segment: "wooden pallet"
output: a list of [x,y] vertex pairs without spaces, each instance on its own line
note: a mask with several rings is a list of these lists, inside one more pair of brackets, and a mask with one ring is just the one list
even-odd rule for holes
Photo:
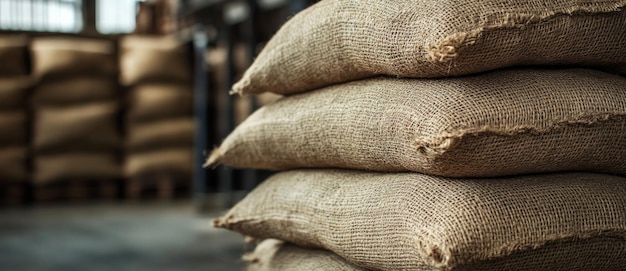
[[132,200],[149,199],[169,200],[180,196],[189,195],[191,186],[191,178],[187,176],[157,175],[159,176],[144,176],[126,179],[125,192],[126,199]]
[[64,201],[99,200],[110,200],[119,198],[119,194],[120,180],[66,180],[45,184],[35,184],[33,187],[33,201],[38,202]]

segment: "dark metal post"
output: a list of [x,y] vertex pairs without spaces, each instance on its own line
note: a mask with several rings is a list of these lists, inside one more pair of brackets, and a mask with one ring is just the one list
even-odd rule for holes
[[194,70],[195,74],[194,79],[194,111],[196,126],[195,132],[194,155],[193,187],[194,199],[200,211],[206,210],[207,206],[207,186],[206,188],[207,175],[203,165],[207,148],[207,144],[209,121],[207,111],[209,100],[208,94],[207,67],[205,56],[208,40],[204,27],[198,25],[194,27],[193,42],[193,48]]
[[82,33],[87,34],[97,34],[96,23],[96,0],[84,0],[82,1],[83,17],[83,22]]
[[[255,25],[257,20],[258,14],[258,6],[256,0],[248,0],[247,3],[249,8],[250,14],[247,21],[248,36],[249,38],[247,42],[248,51],[249,59],[248,63],[252,63],[252,62],[256,55],[256,49],[257,41]],[[250,191],[255,187],[258,182],[258,175],[256,170],[252,169],[247,169],[242,171],[242,187],[246,192]],[[258,107],[258,102],[255,96],[250,97],[251,102],[250,107],[250,112],[254,112]]]

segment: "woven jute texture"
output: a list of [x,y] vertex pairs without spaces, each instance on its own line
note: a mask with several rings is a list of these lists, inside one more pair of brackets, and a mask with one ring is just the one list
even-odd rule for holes
[[193,111],[193,94],[191,90],[191,86],[186,84],[141,84],[130,91],[127,117],[129,123],[145,122],[158,119],[186,116],[191,116]]
[[104,150],[119,149],[122,144],[121,134],[118,124],[119,107],[117,102],[99,102],[85,105],[66,107],[67,106],[53,107],[43,107],[36,109],[34,131],[33,145],[36,151],[56,151],[60,150],[65,151],[69,149],[84,150]]
[[44,37],[34,39],[32,43],[33,73],[38,77],[51,77],[83,74],[90,75],[94,74],[105,75],[115,75],[117,71],[117,64],[113,42],[106,40],[78,38],[58,37]]
[[161,37],[139,36],[132,35],[121,38],[120,45],[120,51],[121,82],[125,85],[133,85],[141,82],[157,80],[160,81],[178,81],[187,82],[191,80],[191,67],[189,53],[177,40],[172,37]]
[[28,155],[27,148],[22,146],[23,147],[12,147],[4,148],[0,149],[0,183],[9,181],[14,182],[24,181],[28,179],[27,163],[27,159]]
[[140,124],[129,126],[127,130],[126,146],[129,151],[151,150],[160,148],[180,146],[185,147],[193,145],[194,130],[195,126],[194,120],[190,117],[187,117]]
[[565,173],[482,179],[478,178],[454,179],[416,173],[383,173],[343,170],[298,170],[279,173],[269,178],[223,216],[215,221],[216,226],[233,230],[258,239],[273,238],[290,242],[306,247],[317,247],[330,250],[356,265],[374,270],[621,270],[626,264],[626,178],[614,175],[586,173]]
[[300,271],[304,270],[311,271],[366,271],[349,263],[334,253],[325,250],[317,249],[306,249],[274,239],[267,239],[260,243],[253,252],[245,255],[243,259],[249,263],[246,271]]
[[193,159],[193,149],[190,147],[179,147],[177,148],[169,148],[139,153],[134,153],[127,156],[124,168],[125,175],[128,177],[137,177],[146,174],[164,174],[168,173],[191,174],[194,162]]
[[28,121],[27,123],[26,113],[23,111],[4,111],[0,113],[0,146],[15,146],[26,145],[27,141]]
[[319,2],[295,16],[283,26],[269,42],[240,81],[233,86],[233,91],[242,94],[269,92],[288,94],[310,90],[336,83],[383,74],[407,77],[443,77],[475,73],[502,67],[534,64],[549,65],[558,64],[625,66],[626,60],[626,0],[607,1],[599,0],[538,0],[520,1],[498,0],[481,1],[467,0],[442,1],[432,0],[425,1],[403,0],[390,1],[368,0],[329,0]]
[[107,153],[95,152],[93,153],[64,153],[56,155],[36,155],[34,158],[34,167],[33,180],[37,183],[47,183],[61,180],[76,179],[86,179],[90,180],[103,179],[113,179],[121,177],[121,163],[114,153]]
[[106,77],[98,76],[84,76],[79,77],[75,77],[59,80],[49,80],[38,83],[33,92],[32,101],[35,107],[41,106],[58,105],[74,105],[115,99],[120,95],[119,86],[116,78],[111,76]]
[[20,77],[4,78],[0,78],[0,110],[15,109],[24,109],[26,98],[29,94],[29,90],[32,84],[32,80],[25,76],[18,76]]
[[350,168],[383,171],[413,171],[444,176],[497,176],[526,173],[572,170],[626,173],[626,79],[620,76],[587,69],[549,70],[522,69],[501,71],[450,79],[406,79],[380,78],[357,81],[284,98],[257,111],[233,131],[209,157],[208,164],[221,163],[231,166],[270,169],[284,169],[308,167]]
[[2,61],[0,64],[0,77],[27,75],[27,70],[26,59],[28,39],[26,35],[0,35],[0,58]]

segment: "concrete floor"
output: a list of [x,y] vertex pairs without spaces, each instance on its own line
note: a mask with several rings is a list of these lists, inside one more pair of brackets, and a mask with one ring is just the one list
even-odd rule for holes
[[226,231],[212,228],[210,220],[221,212],[216,212],[208,216],[199,216],[195,214],[192,204],[188,202],[179,203],[125,204],[93,204],[85,206],[63,206],[0,210],[0,270],[116,270],[209,270],[243,270],[245,265],[240,259],[244,251],[243,239],[240,235]]

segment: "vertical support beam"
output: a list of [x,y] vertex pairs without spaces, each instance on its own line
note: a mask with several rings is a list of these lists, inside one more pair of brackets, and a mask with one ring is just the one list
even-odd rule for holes
[[208,130],[210,126],[207,109],[209,101],[207,72],[208,68],[205,59],[205,55],[208,42],[208,38],[204,27],[198,25],[193,28],[193,48],[194,70],[194,114],[196,125],[194,140],[194,160],[193,183],[193,193],[194,199],[198,208],[201,212],[207,209],[207,175],[203,165],[207,148]]
[[96,27],[96,0],[83,0],[82,3],[83,25],[81,33],[88,35],[94,35],[98,33]]
[[[248,62],[250,65],[256,56],[257,37],[256,32],[255,26],[257,21],[258,13],[258,7],[257,0],[247,0],[247,3],[249,10],[250,15],[246,23],[248,34],[247,46],[248,48],[248,54],[249,58]],[[242,188],[247,192],[251,191],[255,187],[258,182],[258,175],[256,170],[252,169],[246,169],[242,171]],[[250,96],[251,101],[249,111],[254,112],[258,107],[258,102],[256,96]]]
[[[227,91],[218,94],[222,97],[220,100],[223,104],[219,105],[219,117],[221,124],[220,135],[221,139],[227,137],[234,128],[233,97]],[[224,207],[230,207],[233,203],[233,169],[225,166],[220,166],[218,174],[219,181],[218,184],[218,191],[221,197],[220,201]],[[229,90],[233,82],[234,72],[233,55],[235,28],[230,23],[225,23],[224,26],[225,29],[224,34],[227,46],[227,65],[226,80],[223,81],[225,85],[223,88]]]

